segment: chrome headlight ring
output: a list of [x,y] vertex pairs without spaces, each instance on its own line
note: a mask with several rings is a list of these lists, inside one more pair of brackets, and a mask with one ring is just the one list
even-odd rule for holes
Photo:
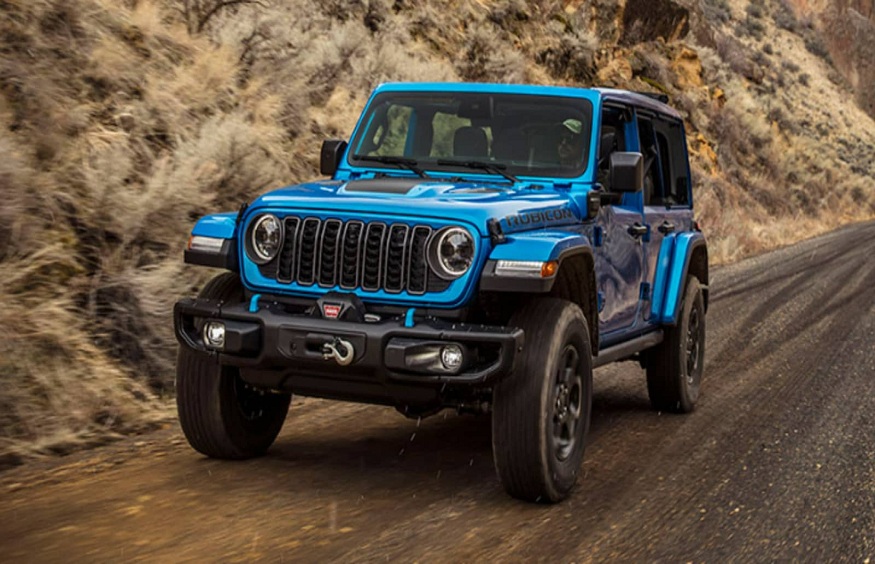
[[283,247],[284,233],[283,224],[274,214],[263,214],[252,221],[248,234],[246,249],[250,259],[257,264],[266,264],[275,259]]
[[476,252],[476,245],[475,240],[468,230],[457,226],[450,226],[439,230],[433,235],[429,245],[427,258],[430,267],[442,280],[455,280],[466,274],[472,266]]

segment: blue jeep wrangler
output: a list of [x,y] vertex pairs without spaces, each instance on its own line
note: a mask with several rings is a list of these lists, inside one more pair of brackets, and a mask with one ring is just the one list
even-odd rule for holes
[[512,497],[554,503],[569,495],[581,466],[591,413],[593,368],[620,360],[637,360],[646,369],[648,394],[655,410],[691,412],[699,395],[705,346],[705,317],[708,301],[708,260],[705,240],[694,219],[689,165],[682,118],[657,97],[616,90],[537,86],[470,84],[387,84],[375,89],[349,141],[325,141],[321,150],[321,173],[331,178],[273,190],[235,212],[205,216],[194,227],[184,261],[227,270],[208,283],[197,298],[178,301],[173,318],[178,339],[177,398],[181,427],[193,448],[210,457],[238,459],[262,455],[280,433],[293,394],[394,406],[409,417],[422,417],[447,408],[491,414],[494,460],[500,481]]

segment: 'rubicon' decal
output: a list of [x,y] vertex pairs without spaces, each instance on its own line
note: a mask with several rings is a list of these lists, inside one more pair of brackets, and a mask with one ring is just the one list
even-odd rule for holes
[[523,227],[530,228],[553,224],[566,223],[576,218],[570,208],[566,207],[558,207],[544,210],[529,211],[507,216],[501,221],[511,230],[515,228]]

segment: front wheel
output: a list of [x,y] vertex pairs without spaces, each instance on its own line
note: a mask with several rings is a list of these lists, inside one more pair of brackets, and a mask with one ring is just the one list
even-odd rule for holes
[[587,322],[579,307],[567,301],[556,299],[535,299],[513,316],[510,325],[524,329],[526,346],[517,361],[513,373],[496,386],[493,395],[492,439],[495,464],[500,481],[511,496],[528,501],[553,503],[566,499],[576,482],[583,458],[586,437],[590,422],[592,395],[592,356]]
[[[289,408],[291,395],[256,388],[243,381],[237,368],[221,365],[213,358],[180,345],[177,362],[176,388],[178,413],[182,429],[190,445],[196,450],[210,457],[224,459],[246,459],[264,454],[280,432]],[[211,280],[202,290],[198,297],[236,303],[243,301],[243,291],[238,275],[231,273],[225,273]]]
[[698,278],[690,277],[687,283],[676,326],[666,328],[664,341],[647,354],[647,364],[646,368],[648,391],[652,407],[656,410],[679,413],[689,413],[693,410],[698,399],[703,372],[705,349],[705,311],[703,294]]

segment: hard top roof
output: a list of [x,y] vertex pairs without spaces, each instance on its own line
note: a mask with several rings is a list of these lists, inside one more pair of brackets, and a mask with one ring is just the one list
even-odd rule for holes
[[670,116],[679,120],[683,119],[678,112],[673,108],[657,99],[641,93],[624,90],[607,88],[594,88],[594,90],[602,94],[603,100],[610,100],[632,105]]

